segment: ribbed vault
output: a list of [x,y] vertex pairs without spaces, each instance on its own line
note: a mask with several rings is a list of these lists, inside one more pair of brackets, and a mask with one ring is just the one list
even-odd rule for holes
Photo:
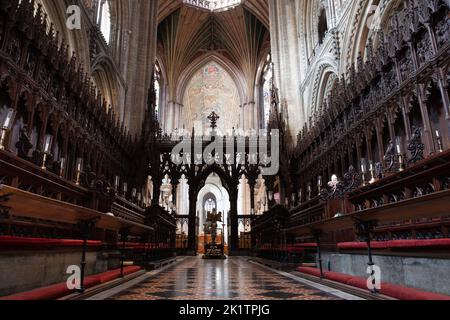
[[[268,0],[243,0],[242,6],[248,10],[254,15],[268,28],[270,27],[269,18],[269,9]],[[159,2],[159,15],[158,22],[162,21],[172,13],[176,10],[183,6],[182,1],[180,0],[165,0]]]
[[258,67],[269,51],[270,45],[269,32],[264,24],[245,6],[251,2],[245,2],[245,5],[229,11],[213,13],[184,6],[176,6],[172,3],[173,7],[166,3],[164,9],[175,8],[159,25],[158,40],[159,44],[158,51],[158,56],[166,70],[168,88],[170,97],[175,97],[180,77],[183,73],[192,63],[213,52],[217,56],[221,56],[226,60],[233,64],[235,69],[240,70],[242,78],[246,81],[245,93],[252,99]]

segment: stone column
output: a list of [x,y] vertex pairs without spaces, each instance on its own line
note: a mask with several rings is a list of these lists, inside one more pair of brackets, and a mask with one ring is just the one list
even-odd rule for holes
[[305,111],[302,100],[299,86],[301,82],[301,70],[300,65],[301,59],[297,24],[298,24],[296,13],[296,0],[269,0],[271,43],[272,59],[274,63],[274,76],[275,86],[279,88],[280,106],[286,106],[286,110],[279,110],[288,114],[288,121],[292,135],[294,138],[302,128],[305,122]]
[[190,184],[189,191],[189,213],[188,236],[188,248],[189,254],[190,254],[194,255],[197,251],[196,244],[196,236],[197,238],[196,229],[196,221],[197,215],[196,211],[197,201],[197,193],[195,189],[196,188],[191,185]]
[[124,111],[124,122],[126,127],[128,127],[132,134],[136,134],[140,132],[147,104],[148,92],[150,85],[156,54],[158,19],[158,0],[136,0],[130,2],[131,9],[132,21],[129,32],[129,46],[127,66],[127,70],[124,77],[126,81],[127,85],[126,101]]

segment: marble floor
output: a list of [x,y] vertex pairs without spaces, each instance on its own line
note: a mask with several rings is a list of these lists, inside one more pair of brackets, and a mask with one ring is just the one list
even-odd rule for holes
[[192,257],[186,259],[182,262],[169,268],[137,285],[108,299],[111,300],[341,300],[337,297],[314,288],[277,273],[259,265],[249,262],[245,259],[232,257],[225,260],[204,260]]

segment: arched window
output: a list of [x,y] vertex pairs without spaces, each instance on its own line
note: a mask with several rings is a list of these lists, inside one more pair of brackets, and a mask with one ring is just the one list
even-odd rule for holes
[[273,82],[273,65],[271,61],[271,57],[269,53],[267,60],[266,65],[264,69],[263,76],[263,116],[261,128],[266,128],[269,120],[271,108],[271,101]]
[[208,212],[212,212],[217,209],[216,203],[215,199],[211,198],[208,198],[205,202],[204,210],[208,213]]
[[328,25],[326,11],[324,7],[321,11],[319,18],[318,30],[319,40],[319,44],[322,44],[325,38],[326,34],[328,30]]
[[155,109],[156,116],[159,117],[160,110],[161,96],[161,70],[159,65],[157,63],[155,66],[154,83],[155,93],[156,97],[155,98],[156,102]]
[[109,1],[105,0],[99,0],[99,2],[97,12],[97,25],[99,26],[100,30],[108,44],[110,43],[111,31],[111,18]]

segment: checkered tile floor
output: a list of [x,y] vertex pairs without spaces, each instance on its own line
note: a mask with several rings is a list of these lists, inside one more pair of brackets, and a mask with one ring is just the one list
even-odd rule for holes
[[229,258],[225,260],[203,260],[199,258],[189,258],[182,262],[164,271],[131,289],[121,293],[109,300],[339,300],[336,297],[304,285],[286,277],[277,274],[259,266],[248,262],[240,258]]

